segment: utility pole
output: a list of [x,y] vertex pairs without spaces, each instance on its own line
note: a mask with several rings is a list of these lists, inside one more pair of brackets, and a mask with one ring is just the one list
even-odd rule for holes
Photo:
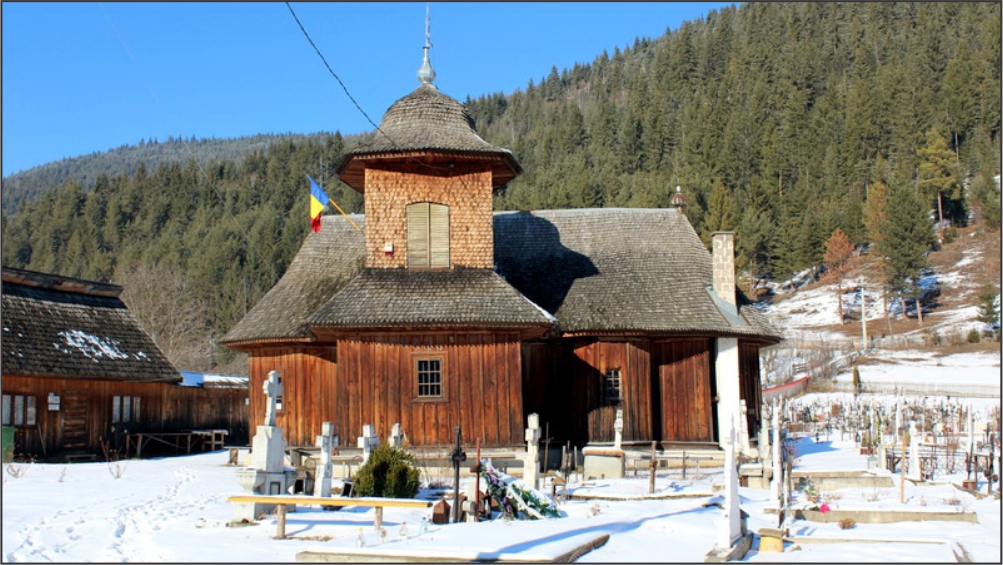
[[862,344],[861,348],[862,352],[866,353],[868,343],[866,321],[866,300],[865,287],[861,285],[861,296],[860,300],[861,304]]

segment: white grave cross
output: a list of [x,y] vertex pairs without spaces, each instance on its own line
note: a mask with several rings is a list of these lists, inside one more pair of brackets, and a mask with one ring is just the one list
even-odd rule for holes
[[622,434],[624,425],[623,416],[623,409],[617,409],[614,424],[614,449],[621,449],[622,439]]
[[541,435],[540,431],[538,414],[534,413],[528,416],[528,426],[525,430],[525,439],[527,443],[527,452],[524,463],[524,475],[523,479],[525,483],[534,489],[538,487],[539,464],[538,443]]
[[391,433],[388,439],[389,445],[393,447],[402,447],[403,443],[404,435],[400,423],[395,423],[392,427]]
[[334,427],[332,422],[323,422],[322,427],[322,434],[317,437],[317,445],[321,450],[320,457],[321,455],[320,463],[317,467],[314,491],[315,496],[327,497],[331,496],[332,462],[331,458],[334,445]]
[[282,387],[279,378],[278,371],[273,370],[268,373],[268,379],[264,382],[263,391],[266,397],[266,401],[265,426],[276,427],[276,403],[281,395]]
[[365,424],[363,428],[363,435],[358,438],[358,447],[363,449],[363,464],[368,461],[368,458],[373,449],[379,445],[379,438],[375,433],[372,424]]

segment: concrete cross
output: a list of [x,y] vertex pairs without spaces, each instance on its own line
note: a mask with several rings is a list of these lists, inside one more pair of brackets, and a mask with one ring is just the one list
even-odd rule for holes
[[748,418],[747,419],[748,409],[745,399],[740,399],[740,415],[738,433],[738,443],[737,448],[741,453],[751,457],[751,447],[749,435]]
[[720,549],[730,549],[741,534],[741,522],[740,509],[737,490],[738,486],[736,463],[736,423],[732,417],[731,427],[724,448],[724,500],[722,504],[722,515],[717,521],[717,534],[716,547]]
[[316,472],[314,491],[314,496],[331,497],[332,461],[332,452],[335,446],[334,426],[332,422],[322,422],[322,434],[317,436],[317,447],[321,448],[320,457],[320,462],[317,467]]
[[916,481],[923,481],[919,451],[921,438],[916,428],[915,421],[910,421],[910,432],[909,460],[908,471],[906,477],[911,480]]
[[772,477],[770,485],[770,505],[780,509],[782,505],[781,494],[781,487],[783,479],[780,431],[780,421],[779,419],[781,408],[778,400],[774,405],[772,415]]
[[389,445],[395,447],[402,447],[403,443],[404,435],[400,423],[395,423],[392,428],[391,433],[388,439]]
[[623,409],[617,409],[614,424],[614,449],[621,449],[622,439],[622,434],[624,425],[623,416]]
[[263,391],[266,397],[265,426],[273,427],[276,426],[276,405],[279,398],[281,396],[282,386],[279,380],[279,376],[278,371],[273,370],[268,373],[268,379],[264,382]]
[[541,437],[538,414],[534,413],[528,416],[528,426],[525,430],[525,440],[527,443],[527,451],[524,462],[524,474],[523,479],[526,484],[532,488],[536,489],[539,475],[539,462],[538,443]]
[[375,434],[373,426],[370,424],[365,424],[363,428],[363,435],[358,438],[358,447],[363,449],[363,464],[368,461],[368,458],[373,449],[379,445],[379,437]]

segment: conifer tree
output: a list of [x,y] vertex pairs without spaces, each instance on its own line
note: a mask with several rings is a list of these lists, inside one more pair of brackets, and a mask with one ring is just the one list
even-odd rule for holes
[[905,312],[905,298],[913,298],[916,304],[918,317],[922,324],[921,298],[922,290],[918,283],[922,268],[926,265],[926,254],[932,243],[932,226],[924,203],[912,187],[905,185],[898,185],[890,191],[888,202],[889,213],[882,229],[883,236],[877,250],[884,258],[885,277],[891,291],[902,299],[903,316]]
[[714,232],[734,230],[735,224],[731,196],[721,180],[716,178],[712,184],[711,192],[708,199],[707,210],[701,235],[705,245],[710,246],[711,236]]
[[918,186],[927,203],[937,211],[938,223],[942,231],[945,217],[949,217],[954,222],[961,221],[961,184],[956,177],[956,156],[948,147],[946,138],[933,128],[926,133],[926,143],[918,152]]

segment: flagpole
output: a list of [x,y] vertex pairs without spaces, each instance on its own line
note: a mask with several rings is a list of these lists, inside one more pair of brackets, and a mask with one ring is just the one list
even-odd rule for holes
[[329,202],[356,228],[356,230],[361,232],[361,228],[344,212],[332,198],[328,197]]

